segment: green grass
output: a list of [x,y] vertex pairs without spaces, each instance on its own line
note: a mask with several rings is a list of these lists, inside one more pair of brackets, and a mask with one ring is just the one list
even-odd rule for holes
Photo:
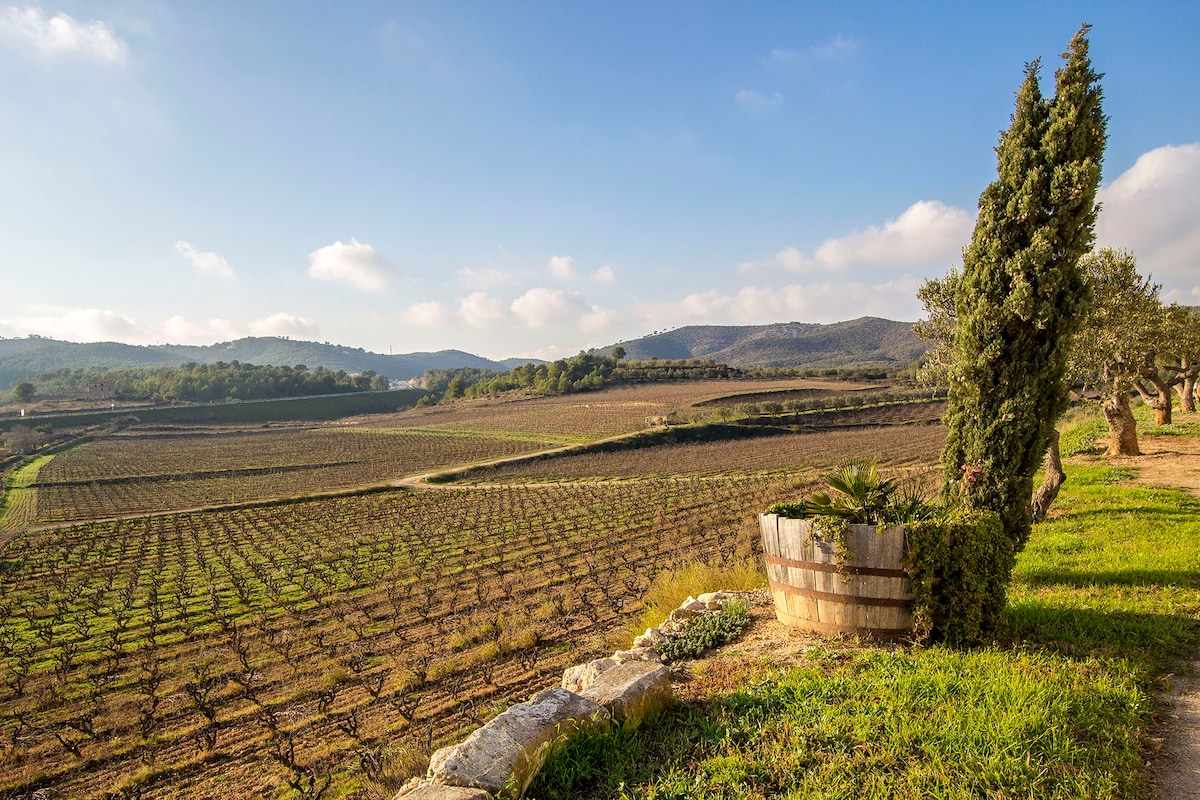
[[10,526],[15,526],[30,521],[36,512],[37,492],[36,488],[30,488],[37,480],[40,469],[53,458],[52,454],[33,457],[12,471],[0,484],[0,531],[8,530]]
[[804,664],[786,669],[733,656],[715,659],[691,682],[677,687],[683,702],[636,729],[586,736],[552,757],[529,793],[533,798],[915,798],[1139,798],[1148,795],[1145,742],[1163,677],[1197,648],[1200,616],[1200,502],[1180,492],[1122,485],[1129,471],[1103,467],[1070,467],[1055,518],[1038,526],[1019,561],[1010,592],[1009,632],[991,647],[965,653],[938,647],[922,650],[851,650],[834,643],[810,652]]

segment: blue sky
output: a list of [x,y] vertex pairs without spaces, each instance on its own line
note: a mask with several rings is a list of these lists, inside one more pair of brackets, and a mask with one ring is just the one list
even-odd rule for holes
[[493,357],[555,357],[680,325],[835,321],[869,314],[913,321],[919,282],[956,264],[971,230],[978,195],[995,173],[994,145],[1008,121],[1025,62],[1041,56],[1046,94],[1068,40],[1086,20],[1110,118],[1099,241],[1131,248],[1170,300],[1200,305],[1200,3],[1070,3],[338,2],[64,2],[37,6],[0,2],[0,336],[42,335],[81,341],[208,343],[250,335],[283,335],[399,353],[454,348]]

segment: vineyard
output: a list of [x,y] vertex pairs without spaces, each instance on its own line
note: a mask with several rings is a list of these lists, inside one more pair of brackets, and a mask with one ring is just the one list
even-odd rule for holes
[[0,738],[6,749],[0,796],[19,797],[46,786],[70,798],[117,795],[197,796],[220,789],[222,796],[269,796],[278,785],[325,781],[386,795],[410,761],[501,706],[552,680],[567,665],[611,649],[604,632],[627,625],[655,571],[680,562],[751,551],[758,509],[801,488],[794,478],[660,479],[584,485],[383,492],[350,497],[69,527],[16,538],[4,552],[0,624],[5,686]]
[[341,428],[252,432],[121,435],[86,443],[55,457],[41,470],[31,488],[36,490],[36,522],[76,521],[243,502],[379,484],[397,476],[544,449],[548,443],[532,439],[415,430],[375,431]]
[[599,477],[626,478],[648,475],[714,475],[721,474],[796,471],[801,463],[810,474],[834,466],[851,454],[861,457],[877,459],[881,465],[891,467],[928,466],[932,455],[940,450],[945,436],[943,427],[931,425],[898,426],[849,429],[818,433],[797,433],[742,440],[675,444],[653,447],[557,456],[474,470],[469,475],[471,482],[570,480]]
[[[911,473],[933,460],[942,440],[941,427],[915,424],[836,430],[836,411],[819,412],[833,430],[595,452],[483,469],[476,484],[410,489],[386,487],[400,477],[642,430],[656,418],[700,415],[692,404],[730,393],[731,383],[624,388],[587,395],[456,404],[361,418],[336,426],[109,430],[60,454],[27,463],[10,476],[3,525],[14,533],[0,547],[0,798],[51,797],[388,797],[438,747],[533,691],[553,683],[565,667],[619,647],[655,574],[686,562],[720,560],[756,550],[756,514],[772,502],[800,496],[812,487],[818,468],[852,455],[876,458]],[[875,420],[910,421],[926,412],[866,408],[842,412],[853,427]],[[788,391],[815,383],[789,380]]]
[[843,393],[861,388],[862,384],[797,379],[784,381],[702,381],[674,384],[651,384],[643,386],[620,386],[599,391],[554,397],[488,400],[418,408],[396,414],[378,417],[363,424],[373,426],[414,426],[502,433],[520,432],[570,441],[587,441],[639,431],[657,422],[670,419],[686,420],[714,415],[711,409],[699,409],[700,405],[738,392],[807,389],[821,389]]

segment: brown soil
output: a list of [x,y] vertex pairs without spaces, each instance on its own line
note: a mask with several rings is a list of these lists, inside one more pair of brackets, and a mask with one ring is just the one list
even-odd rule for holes
[[[1200,660],[1195,660],[1180,676],[1175,676],[1165,697],[1162,715],[1162,744],[1152,763],[1157,800],[1200,800]],[[1142,456],[1110,459],[1112,463],[1127,464],[1136,468],[1135,484],[1178,488],[1200,498],[1200,438],[1192,436],[1142,436],[1139,442]]]

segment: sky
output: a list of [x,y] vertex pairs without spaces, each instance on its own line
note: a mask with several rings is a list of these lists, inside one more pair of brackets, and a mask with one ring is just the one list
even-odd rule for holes
[[1097,233],[1098,244],[1129,247],[1169,301],[1200,305],[1200,3],[1190,2],[510,2],[106,1],[8,4],[0,0],[0,337],[45,336],[76,341],[207,344],[248,336],[285,336],[397,353],[457,349],[489,357],[559,357],[684,325],[838,321],[869,315],[916,321],[920,283],[961,263],[980,193],[995,176],[995,144],[1008,123],[1026,63],[1040,58],[1043,91],[1051,96],[1059,55],[1085,21],[1110,120]]

